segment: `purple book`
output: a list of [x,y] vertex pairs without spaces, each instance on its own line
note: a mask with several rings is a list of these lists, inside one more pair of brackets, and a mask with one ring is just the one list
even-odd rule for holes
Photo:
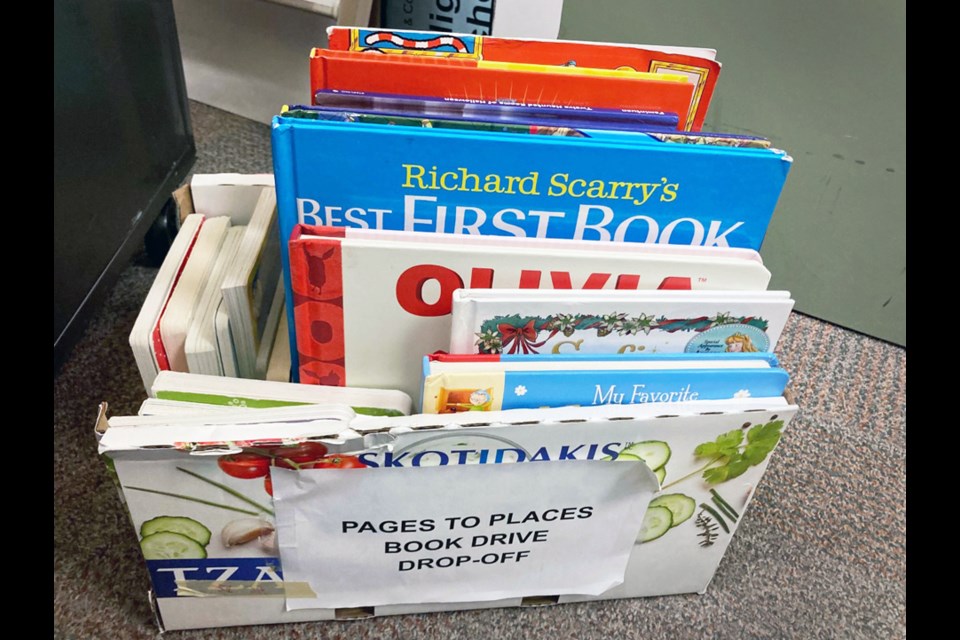
[[559,105],[406,96],[400,95],[320,90],[314,94],[314,106],[363,113],[371,113],[404,116],[418,116],[530,125],[544,125],[588,129],[634,131],[677,131],[679,116],[674,113],[655,111],[608,109]]

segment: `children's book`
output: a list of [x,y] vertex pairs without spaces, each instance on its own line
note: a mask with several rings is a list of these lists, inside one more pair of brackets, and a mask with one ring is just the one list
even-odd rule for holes
[[205,217],[200,214],[191,214],[185,218],[152,284],[135,322],[128,339],[132,349],[145,389],[149,390],[158,371],[169,369],[169,365],[162,341],[158,324],[162,313],[183,269]]
[[437,354],[423,357],[422,413],[450,413],[575,405],[632,404],[725,399],[756,396],[776,396],[782,394],[789,378],[772,354],[735,353],[721,354],[682,353],[678,354],[467,355]]
[[580,353],[584,354],[697,352],[701,353],[752,352],[773,352],[794,304],[788,291],[692,291],[658,290],[653,291],[593,290],[562,293],[552,290],[490,289],[463,289],[453,291],[450,354],[517,354],[536,353],[547,354]]
[[313,95],[313,105],[320,108],[421,117],[466,119],[514,123],[577,127],[589,126],[596,129],[677,131],[679,118],[676,114],[661,111],[575,107],[561,104],[543,105],[531,105],[505,101],[456,99],[448,97],[409,96],[393,94],[378,94],[366,92],[344,92],[332,90],[320,90]]
[[274,339],[274,344],[270,354],[265,380],[269,381],[290,382],[291,365],[288,326],[286,318],[286,308],[282,307],[276,335]]
[[161,336],[166,352],[170,369],[177,371],[189,371],[185,349],[187,334],[199,304],[201,295],[214,267],[230,223],[229,217],[216,217],[205,219],[186,264],[162,314],[159,323]]
[[584,131],[566,126],[531,124],[497,121],[487,121],[478,119],[432,118],[415,117],[406,115],[391,115],[372,112],[333,110],[310,106],[295,106],[291,108],[286,108],[281,112],[285,117],[342,122],[356,122],[368,124],[461,130],[534,135],[559,135],[581,137],[588,137]]
[[525,38],[502,38],[469,34],[346,27],[330,27],[328,31],[328,47],[334,50],[446,57],[479,60],[607,69],[630,69],[647,72],[685,75],[695,87],[692,100],[684,113],[682,130],[699,130],[703,124],[721,68],[715,50],[559,40],[540,40]]
[[[616,140],[444,130],[276,117],[272,134],[281,238],[289,238],[296,223],[363,228],[528,238],[749,248],[757,251],[761,244],[792,161],[783,151],[666,143],[638,133],[628,145]],[[296,335],[289,277],[289,257],[286,245],[281,247],[291,339]],[[292,353],[294,372],[299,371],[296,352]]]
[[195,313],[187,333],[185,352],[189,372],[213,375],[224,375],[222,363],[216,336],[216,313],[223,299],[221,285],[226,275],[233,266],[239,245],[246,227],[238,224],[228,229],[211,273],[198,300]]
[[438,118],[415,117],[411,115],[398,115],[376,111],[353,111],[299,105],[282,109],[283,117],[317,120],[443,129],[536,135],[547,135],[591,138],[628,144],[635,143],[644,144],[649,142],[647,138],[667,143],[712,145],[730,147],[770,149],[770,139],[747,135],[707,132],[649,131],[643,128],[621,129],[592,128],[592,123],[584,122],[555,120],[547,123],[531,120],[527,123],[506,121],[502,119],[491,119],[485,116],[466,116]]
[[556,103],[590,107],[650,110],[684,114],[688,112],[696,86],[685,75],[639,72],[630,70],[596,69],[580,66],[554,66],[430,56],[383,56],[358,52],[315,49],[311,52],[310,67],[312,95],[321,90],[362,91],[381,93],[476,99],[514,100],[519,102]]
[[239,378],[239,371],[235,343],[230,325],[230,319],[225,299],[222,296],[215,313],[215,323],[217,352],[224,377]]
[[613,243],[602,246],[589,242],[474,236],[464,241],[457,235],[407,232],[384,232],[360,229],[299,225],[290,239],[290,251],[294,331],[300,382],[396,389],[418,396],[419,364],[423,355],[448,347],[452,293],[468,284],[471,288],[622,289],[725,289],[764,290],[770,274],[760,262],[748,258],[719,256],[717,248],[704,250],[706,255],[695,256],[696,247],[685,247],[678,255],[665,253],[666,248]]
[[412,409],[412,400],[407,394],[396,390],[306,385],[283,382],[230,378],[165,371],[156,377],[150,390],[150,396],[162,400],[260,409],[303,404],[347,404],[360,415],[408,415]]
[[252,216],[240,245],[233,267],[224,280],[222,290],[230,318],[230,328],[234,341],[240,377],[261,379],[265,376],[267,362],[279,319],[283,293],[281,277],[279,230],[276,219],[276,191],[270,187],[263,187]]

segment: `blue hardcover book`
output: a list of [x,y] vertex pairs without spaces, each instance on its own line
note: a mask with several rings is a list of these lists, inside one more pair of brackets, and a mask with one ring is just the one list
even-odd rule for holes
[[[659,243],[759,249],[792,162],[785,151],[664,142],[651,135],[620,133],[608,139],[407,127],[351,122],[328,122],[278,116],[273,120],[272,141],[281,239],[286,243],[296,223],[446,233]],[[295,339],[293,304],[289,275],[289,255],[285,245],[281,257],[284,269],[291,340]]]
[[671,354],[569,355],[458,355],[436,354],[424,357],[421,408],[422,413],[448,413],[576,405],[587,406],[725,399],[747,397],[774,397],[782,395],[790,376],[779,366],[775,355],[767,353],[748,353],[712,354],[680,353]]

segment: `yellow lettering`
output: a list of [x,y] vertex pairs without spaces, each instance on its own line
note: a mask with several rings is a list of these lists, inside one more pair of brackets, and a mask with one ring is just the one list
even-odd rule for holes
[[426,169],[420,165],[413,165],[403,164],[402,166],[406,171],[406,178],[402,186],[406,188],[414,188],[413,180],[416,180],[418,184],[417,188],[424,189],[428,188],[424,185],[423,178]]
[[[466,168],[462,167],[458,169],[461,173],[461,184],[460,189],[466,191],[481,192],[480,183],[480,179],[478,175],[469,173]],[[469,188],[467,186],[468,180],[472,180],[474,186]]]
[[490,193],[501,193],[503,192],[500,181],[499,175],[495,174],[490,174],[486,176],[483,191]]
[[677,196],[677,191],[679,187],[679,183],[669,183],[664,185],[663,190],[660,199],[661,202],[671,202],[675,200]]
[[575,341],[570,340],[558,342],[553,346],[552,351],[553,354],[561,354],[560,348],[565,345],[574,345],[574,351],[579,351],[582,343],[585,339],[580,339]]
[[661,186],[660,184],[652,183],[641,183],[637,185],[641,187],[643,194],[642,200],[638,201],[635,199],[633,200],[634,204],[643,205]]
[[605,198],[605,183],[600,180],[594,180],[590,182],[589,187],[587,191],[587,197],[592,198]]
[[629,183],[621,182],[612,182],[610,186],[610,192],[607,198],[617,198],[617,190],[622,186],[629,186]]
[[[548,189],[547,196],[560,196],[565,195],[567,190],[566,185],[566,181],[569,177],[569,174],[565,173],[558,173],[552,175],[550,179],[551,186]],[[556,187],[556,192],[553,188]]]
[[539,172],[531,172],[529,176],[522,178],[519,182],[519,190],[521,194],[528,195],[539,195],[537,188],[537,184],[539,176]]
[[586,181],[582,179],[575,179],[570,182],[568,190],[569,195],[573,197],[583,197],[584,191],[582,190],[577,193],[574,192],[575,185],[581,185],[586,186]]
[[637,351],[644,351],[646,347],[642,345],[638,347],[634,345],[628,344],[622,346],[616,353],[631,353]]
[[453,179],[457,179],[458,175],[456,172],[444,172],[440,177],[440,187],[444,190],[450,191],[459,189],[455,186],[451,187],[446,185],[446,178],[452,175]]

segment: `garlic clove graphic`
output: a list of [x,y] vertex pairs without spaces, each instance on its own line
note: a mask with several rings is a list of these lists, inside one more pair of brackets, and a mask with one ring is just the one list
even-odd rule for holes
[[232,521],[224,526],[221,532],[221,539],[224,546],[229,548],[238,545],[242,545],[274,532],[274,525],[268,521],[258,518],[243,518]]

